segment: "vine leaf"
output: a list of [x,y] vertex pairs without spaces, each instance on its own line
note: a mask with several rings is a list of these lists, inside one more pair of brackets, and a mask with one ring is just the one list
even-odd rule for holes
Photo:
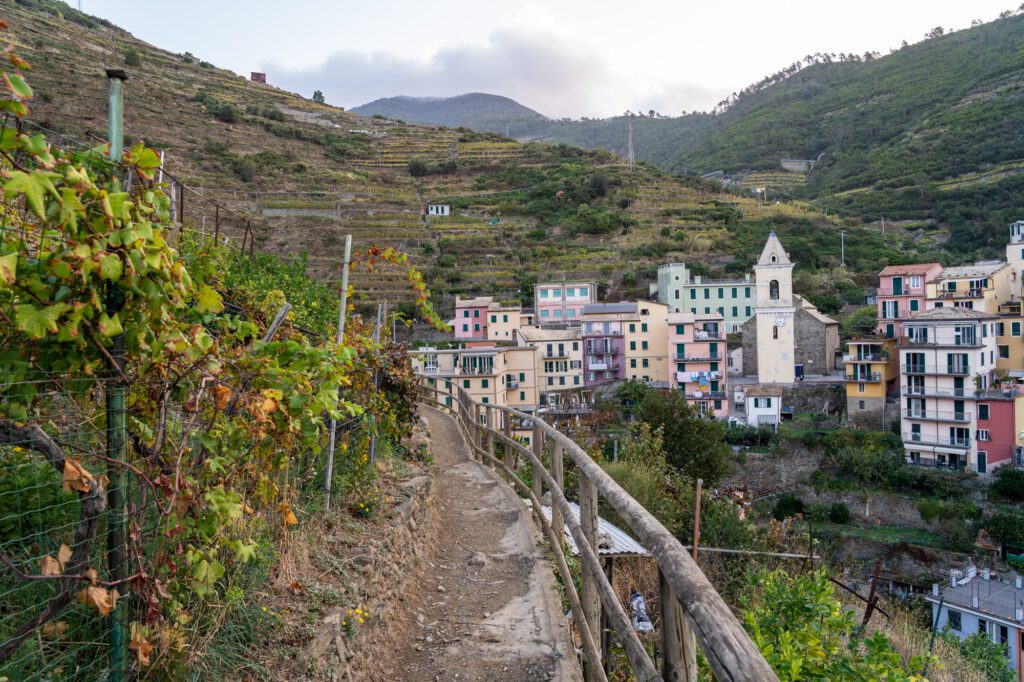
[[116,313],[113,315],[108,315],[104,312],[100,316],[98,327],[101,334],[105,337],[110,338],[122,334],[124,331],[119,317]]
[[116,589],[108,589],[98,586],[89,586],[80,591],[78,597],[79,602],[86,605],[92,606],[98,610],[100,614],[105,616],[112,612],[116,607],[116,603],[120,595]]
[[232,391],[229,387],[221,385],[215,385],[212,390],[214,395],[215,405],[218,410],[224,410],[229,405],[232,395]]
[[0,284],[12,285],[15,280],[17,268],[18,255],[16,252],[0,256]]
[[196,295],[196,306],[199,311],[205,313],[219,313],[223,311],[224,307],[221,295],[209,285],[203,285],[198,291]]
[[136,630],[133,635],[129,644],[128,648],[136,653],[137,661],[141,666],[146,667],[150,665],[150,655],[155,647],[143,636],[141,630]]
[[44,576],[54,576],[62,574],[61,567],[57,559],[50,555],[45,555],[40,562],[40,574]]
[[59,639],[61,637],[66,633],[69,627],[65,621],[51,621],[43,625],[41,631],[43,636],[51,640]]
[[90,492],[90,483],[95,482],[95,477],[83,467],[79,461],[71,458],[64,460],[63,477],[63,489],[66,491]]
[[61,571],[63,571],[65,566],[72,557],[72,550],[65,544],[61,544],[58,553],[57,558]]
[[32,90],[23,77],[17,74],[10,74],[4,73],[3,77],[9,90],[14,94],[21,99],[30,99],[34,96]]
[[121,259],[115,254],[107,254],[100,258],[100,269],[101,277],[108,281],[115,281],[120,279],[123,271],[123,265]]
[[18,330],[24,332],[30,339],[42,339],[48,334],[58,332],[57,319],[72,306],[65,303],[59,303],[40,308],[32,304],[20,304],[15,307],[15,319]]

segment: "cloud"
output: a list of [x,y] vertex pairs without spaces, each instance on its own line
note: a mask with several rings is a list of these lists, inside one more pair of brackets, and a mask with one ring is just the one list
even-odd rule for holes
[[363,53],[348,51],[335,53],[318,66],[306,69],[291,70],[271,63],[264,66],[271,81],[280,86],[310,96],[315,89],[321,90],[329,103],[352,107],[380,98],[398,95],[445,97],[476,91],[504,95],[551,117],[605,116],[620,113],[627,108],[655,108],[666,113],[678,113],[682,108],[707,107],[721,97],[691,83],[650,92],[637,92],[637,82],[614,75],[602,55],[569,36],[517,26],[495,30],[483,44],[442,47],[423,61],[384,52]]

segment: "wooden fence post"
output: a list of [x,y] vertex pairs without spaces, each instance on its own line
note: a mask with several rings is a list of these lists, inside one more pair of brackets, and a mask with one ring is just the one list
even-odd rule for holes
[[694,633],[687,617],[659,568],[659,595],[662,662],[662,679],[666,682],[697,682],[696,658],[696,643]]
[[[586,476],[581,474],[578,481],[579,489],[580,525],[587,542],[598,555],[597,531],[598,525],[598,492],[595,486]],[[599,594],[595,582],[601,578],[590,574],[584,567],[581,571],[581,604],[588,627],[596,640],[600,641],[601,614],[602,610]],[[584,670],[584,679],[588,682],[599,679],[604,672],[592,671],[586,664]]]
[[[559,490],[564,492],[564,477],[563,470],[564,466],[563,453],[563,448],[560,442],[554,439],[551,448],[551,474]],[[561,543],[564,533],[564,523],[561,510],[556,504],[552,504],[552,510],[551,525]]]
[[[508,439],[512,439],[511,422],[511,415],[505,411],[500,411],[501,426],[503,435]],[[511,470],[515,470],[514,464],[516,453],[514,449],[506,442],[504,443],[505,455],[505,461]]]
[[[473,430],[469,435],[471,436],[473,446],[482,447],[482,434],[480,430],[480,424],[481,404],[479,403],[473,402]],[[477,460],[482,460],[482,459],[475,449],[471,448],[472,457]]]
[[[496,409],[489,405],[486,408],[486,426],[490,429],[494,429],[494,416],[497,411]],[[495,443],[494,436],[491,432],[487,432],[487,451],[491,458],[495,458]],[[494,467],[493,461],[488,462],[489,466]]]
[[[534,455],[538,463],[533,468],[531,474],[533,492],[539,501],[542,496],[542,478],[537,467],[542,467],[543,445],[544,435],[539,425],[535,420],[533,426],[533,434],[531,446]],[[552,509],[555,503],[552,499]]]

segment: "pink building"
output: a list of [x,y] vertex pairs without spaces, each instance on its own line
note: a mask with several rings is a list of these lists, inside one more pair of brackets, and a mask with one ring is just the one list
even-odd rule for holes
[[554,324],[562,324],[579,325],[584,306],[597,302],[596,287],[595,283],[577,282],[566,282],[564,283],[544,283],[535,285],[535,321],[537,325]]
[[488,340],[488,311],[493,302],[493,297],[478,297],[464,300],[456,295],[455,316],[450,325],[454,330],[456,340]]
[[879,274],[879,286],[877,298],[878,321],[877,332],[887,338],[900,338],[902,334],[902,322],[911,315],[925,310],[926,285],[940,275],[944,269],[937,262],[924,264],[894,265],[884,268]]
[[668,317],[670,377],[669,382],[671,388],[683,392],[689,404],[703,414],[722,419],[728,418],[729,402],[727,392],[727,345],[724,330],[724,317],[719,314],[670,313]]
[[977,460],[979,473],[992,473],[995,469],[1013,462],[1018,433],[1016,418],[1017,409],[1024,397],[1018,385],[1008,385],[976,393],[977,429],[976,435],[978,451]]

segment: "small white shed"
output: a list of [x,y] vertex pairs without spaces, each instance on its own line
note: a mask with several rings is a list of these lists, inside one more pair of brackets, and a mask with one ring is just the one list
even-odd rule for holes
[[450,205],[444,204],[428,204],[428,215],[433,216],[450,216]]
[[783,391],[781,387],[768,385],[755,385],[744,388],[744,399],[747,424],[753,427],[758,427],[762,425],[770,425],[777,431],[781,416]]

